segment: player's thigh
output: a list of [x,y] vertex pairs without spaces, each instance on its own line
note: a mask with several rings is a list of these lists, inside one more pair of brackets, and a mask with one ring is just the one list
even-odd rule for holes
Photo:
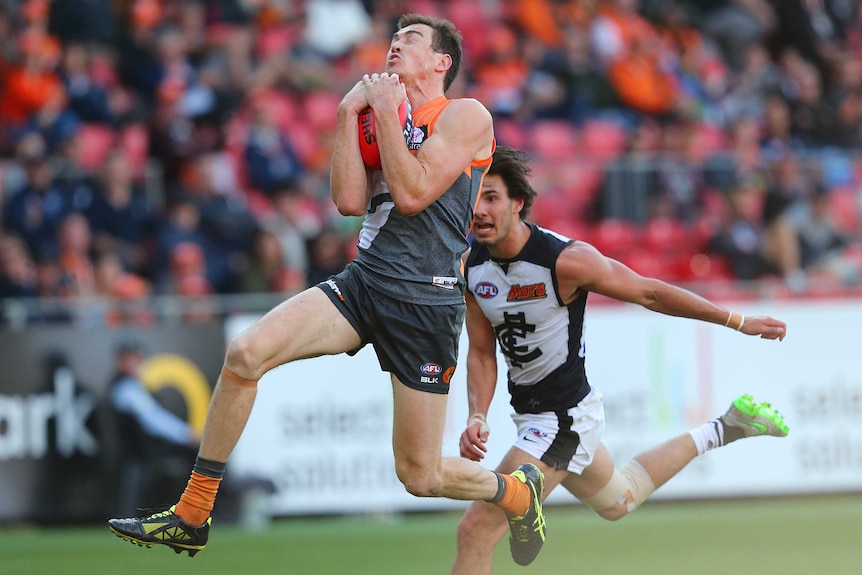
[[355,349],[361,345],[361,340],[356,331],[320,288],[311,287],[276,306],[237,337],[240,347],[253,356],[256,364],[260,365],[263,372],[287,362],[299,359],[336,354]]
[[393,374],[391,378],[393,389],[394,406],[393,421],[393,448],[396,460],[406,463],[410,462],[430,466],[437,466],[442,458],[441,450],[447,407],[448,395],[415,389],[404,384]]
[[600,443],[590,465],[586,467],[580,475],[571,474],[562,482],[564,487],[576,497],[580,499],[593,496],[609,483],[614,473],[615,467],[611,456],[604,444]]

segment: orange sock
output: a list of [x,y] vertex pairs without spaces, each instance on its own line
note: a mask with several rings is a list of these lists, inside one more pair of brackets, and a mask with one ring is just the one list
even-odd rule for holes
[[528,486],[510,475],[506,474],[499,474],[499,476],[505,483],[505,489],[500,500],[494,503],[499,507],[503,509],[510,517],[521,517],[526,513],[530,505],[531,492]]
[[221,478],[209,477],[193,471],[186,487],[176,506],[175,513],[187,523],[193,526],[202,525],[211,514]]

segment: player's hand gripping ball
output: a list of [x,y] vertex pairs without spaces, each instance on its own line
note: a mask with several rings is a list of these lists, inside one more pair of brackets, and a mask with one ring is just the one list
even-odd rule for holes
[[[380,170],[381,164],[376,132],[374,113],[372,108],[368,107],[359,114],[359,143],[361,155],[365,165],[371,169]],[[413,129],[412,110],[409,100],[405,98],[398,110],[400,122],[402,126],[402,134],[406,143],[408,143]]]

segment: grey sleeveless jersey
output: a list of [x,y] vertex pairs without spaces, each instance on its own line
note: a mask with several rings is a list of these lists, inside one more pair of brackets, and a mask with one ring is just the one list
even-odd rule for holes
[[[405,302],[427,305],[445,305],[463,303],[464,279],[460,269],[461,257],[468,247],[467,235],[473,219],[473,209],[480,189],[482,176],[490,163],[490,158],[484,162],[471,162],[444,194],[423,211],[413,216],[403,216],[397,212],[381,172],[374,172],[369,206],[359,235],[358,252],[355,262],[373,287],[388,296]],[[439,98],[414,111],[414,127],[409,146],[411,150],[417,150],[433,130],[434,121],[449,101]]]

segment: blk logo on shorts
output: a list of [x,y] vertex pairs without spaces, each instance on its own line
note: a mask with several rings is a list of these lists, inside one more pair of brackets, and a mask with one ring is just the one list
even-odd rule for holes
[[435,384],[439,383],[440,376],[444,369],[438,364],[430,362],[423,364],[420,368],[420,370],[424,375],[420,377],[420,382],[427,384]]

